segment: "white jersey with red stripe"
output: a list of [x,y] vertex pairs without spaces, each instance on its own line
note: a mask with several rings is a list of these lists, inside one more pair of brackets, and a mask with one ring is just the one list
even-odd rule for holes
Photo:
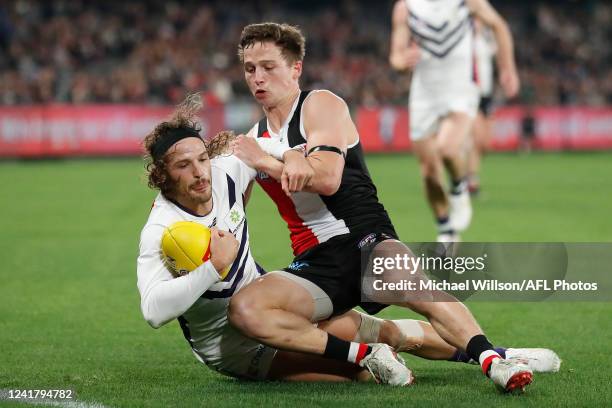
[[[198,216],[160,194],[156,197],[147,222],[141,233],[140,252],[137,263],[138,287],[141,297],[142,312],[153,325],[158,326],[177,318],[184,334],[197,358],[214,367],[218,366],[233,354],[246,353],[245,344],[251,348],[259,347],[236,333],[227,322],[227,309],[231,295],[263,274],[250,253],[248,228],[244,210],[243,194],[257,173],[234,156],[215,158],[211,160],[213,210],[205,216]],[[193,282],[191,274],[174,279],[161,257],[161,238],[165,228],[178,221],[189,221],[231,232],[239,242],[238,254],[225,280],[220,282],[211,281],[204,290],[194,294],[194,287],[204,282]]]
[[[392,228],[391,223],[384,208],[378,201],[375,188],[371,180],[364,161],[361,145],[358,141],[348,147],[341,185],[337,193],[331,196],[322,196],[318,194],[306,192],[293,193],[290,198],[282,191],[281,184],[264,173],[259,173],[256,180],[275,203],[281,216],[287,223],[290,233],[294,254],[297,255],[314,246],[327,241],[334,237],[350,233],[380,223],[387,224]],[[252,128],[251,133],[259,138],[273,138],[288,148],[306,144],[307,136],[303,123],[302,108],[309,95],[315,92],[330,92],[325,90],[303,91],[295,101],[288,117],[278,132],[271,131],[266,117]]]

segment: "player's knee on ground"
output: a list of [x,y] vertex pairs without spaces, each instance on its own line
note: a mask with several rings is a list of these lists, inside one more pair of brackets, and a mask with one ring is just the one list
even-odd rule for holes
[[265,319],[261,318],[264,311],[261,307],[258,307],[258,302],[249,295],[238,293],[231,298],[228,310],[228,317],[231,324],[248,337],[259,338],[265,335],[265,328],[262,326]]

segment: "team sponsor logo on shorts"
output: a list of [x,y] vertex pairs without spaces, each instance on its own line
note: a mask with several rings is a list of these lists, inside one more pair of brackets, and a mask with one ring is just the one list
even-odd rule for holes
[[294,261],[296,262],[292,262],[288,267],[288,269],[298,271],[304,268],[304,267],[308,267],[310,265],[306,262],[302,262]]

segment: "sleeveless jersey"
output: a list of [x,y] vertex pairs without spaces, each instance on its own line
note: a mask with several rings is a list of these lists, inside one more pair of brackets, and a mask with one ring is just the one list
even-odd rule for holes
[[[306,192],[294,193],[288,198],[281,188],[281,184],[266,174],[259,173],[256,180],[277,206],[280,214],[288,226],[294,254],[298,255],[310,248],[334,237],[355,232],[358,233],[378,225],[387,225],[392,228],[387,212],[377,198],[377,192],[365,163],[363,152],[360,141],[348,147],[345,164],[339,189],[334,195],[327,196]],[[292,110],[278,134],[273,133],[269,128],[267,119],[263,118],[253,129],[253,134],[260,138],[276,138],[282,143],[290,147],[294,147],[306,144],[307,136],[305,132],[302,117],[302,106],[307,97],[316,91],[302,91],[294,103]]]

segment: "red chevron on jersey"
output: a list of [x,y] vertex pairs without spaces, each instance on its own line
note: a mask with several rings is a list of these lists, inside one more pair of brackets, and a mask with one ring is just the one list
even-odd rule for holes
[[319,241],[313,231],[306,226],[303,219],[298,214],[293,201],[284,192],[280,183],[271,178],[262,179],[257,177],[257,181],[264,190],[276,204],[280,214],[287,224],[290,231],[290,237],[294,254],[297,255],[318,244]]

